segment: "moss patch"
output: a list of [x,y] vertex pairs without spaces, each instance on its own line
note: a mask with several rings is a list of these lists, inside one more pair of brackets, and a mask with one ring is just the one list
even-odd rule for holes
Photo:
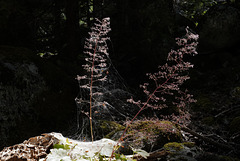
[[182,136],[180,130],[173,123],[169,121],[151,120],[140,120],[136,121],[131,124],[127,133],[133,141],[133,147],[137,146],[146,150],[151,146],[155,147],[153,149],[161,148],[165,144],[169,142],[181,142],[182,140]]
[[113,121],[101,120],[99,121],[100,125],[101,130],[102,129],[104,135],[105,133],[105,138],[110,138],[116,133],[119,131],[124,130],[125,128],[125,127]]
[[193,142],[183,142],[185,143],[181,143],[185,146],[191,148],[195,146],[195,143]]
[[170,151],[174,150],[175,151],[181,151],[184,147],[185,146],[181,143],[173,142],[172,142],[165,144],[164,147],[165,150]]

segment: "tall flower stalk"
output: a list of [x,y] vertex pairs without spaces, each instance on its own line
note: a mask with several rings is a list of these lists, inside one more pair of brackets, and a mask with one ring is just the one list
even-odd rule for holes
[[80,104],[85,103],[89,104],[89,112],[84,111],[80,111],[84,113],[89,116],[90,126],[91,139],[93,142],[94,138],[93,134],[92,115],[92,108],[96,106],[103,105],[104,103],[97,99],[103,95],[103,91],[102,86],[103,82],[107,80],[108,65],[106,61],[107,61],[109,56],[108,51],[107,41],[110,38],[106,36],[111,29],[110,28],[110,18],[105,18],[101,21],[98,19],[96,19],[96,22],[89,33],[90,38],[87,38],[85,42],[85,47],[84,45],[85,50],[84,52],[86,55],[86,59],[85,57],[86,64],[83,65],[83,67],[86,72],[86,74],[82,76],[77,76],[77,80],[79,81],[79,85],[80,89],[84,91],[89,93],[89,100],[85,100],[84,98],[76,98],[76,102]]

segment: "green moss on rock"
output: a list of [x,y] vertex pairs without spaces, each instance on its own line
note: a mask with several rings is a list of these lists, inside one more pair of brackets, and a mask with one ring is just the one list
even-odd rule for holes
[[169,142],[171,143],[168,143],[164,145],[164,149],[167,151],[173,151],[171,150],[178,151],[179,151],[183,149],[184,147],[185,146],[181,143],[173,142]]
[[196,161],[195,157],[197,156],[200,151],[199,150],[195,145],[193,142],[188,142],[180,143],[174,142],[170,142],[166,144],[165,144],[163,148],[163,149],[169,153],[168,157],[167,155],[167,160],[176,161]]
[[195,146],[195,143],[193,142],[183,142],[185,143],[181,143],[185,146],[191,148]]
[[132,146],[134,147],[138,147],[142,148],[146,150],[151,147],[155,147],[152,149],[162,148],[166,143],[171,142],[181,142],[182,140],[182,136],[180,131],[179,128],[169,121],[151,120],[139,120],[134,122],[130,125],[128,132],[127,130],[127,135],[133,140],[132,142]]
[[104,135],[105,133],[105,138],[110,138],[116,133],[125,129],[125,127],[113,121],[101,120],[99,121],[100,125],[101,130],[102,129]]
[[195,144],[194,142],[186,142],[182,143],[174,142],[168,142],[170,143],[166,143],[163,148],[167,151],[180,151],[184,149],[184,147],[192,148],[196,145]]

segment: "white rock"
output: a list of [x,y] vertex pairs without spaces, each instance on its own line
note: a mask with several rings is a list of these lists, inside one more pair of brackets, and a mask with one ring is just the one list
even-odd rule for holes
[[67,145],[68,145],[70,149],[51,149],[51,153],[47,156],[47,161],[60,161],[58,160],[67,161],[72,161],[73,159],[77,161],[85,161],[88,159],[92,160],[97,159],[98,156],[95,154],[99,154],[103,156],[110,157],[114,148],[115,145],[117,145],[117,142],[109,139],[104,139],[106,138],[97,141],[91,142],[84,142],[67,138],[63,136],[59,133],[51,133],[53,136],[60,140],[60,144]]

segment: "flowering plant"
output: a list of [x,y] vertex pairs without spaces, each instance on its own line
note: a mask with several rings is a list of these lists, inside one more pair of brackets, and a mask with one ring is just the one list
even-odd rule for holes
[[[179,47],[179,49],[169,51],[167,59],[168,63],[165,64],[159,67],[159,71],[155,73],[148,73],[146,74],[153,83],[145,83],[140,86],[147,97],[147,100],[143,102],[140,100],[136,101],[132,98],[126,100],[131,103],[136,104],[140,109],[136,116],[143,110],[147,108],[151,108],[155,110],[161,110],[167,108],[171,105],[177,107],[177,115],[173,113],[170,115],[165,116],[161,114],[158,117],[165,119],[174,121],[179,124],[183,125],[187,125],[190,121],[190,115],[188,111],[188,105],[193,102],[197,102],[194,100],[192,95],[188,93],[188,90],[181,89],[181,85],[190,78],[187,73],[189,69],[194,66],[189,62],[185,62],[183,58],[187,55],[196,55],[197,53],[196,51],[198,36],[190,31],[188,27],[186,29],[186,33],[185,37],[181,38],[176,38],[176,43]],[[172,98],[173,101],[169,103],[168,98]]]
[[[86,64],[82,65],[87,74],[81,76],[77,75],[77,81],[78,79],[80,89],[80,93],[83,94],[80,98],[76,98],[76,102],[81,108],[78,108],[78,118],[80,112],[85,114],[89,117],[90,123],[91,137],[93,142],[92,114],[92,109],[95,107],[99,107],[103,106],[104,107],[106,103],[101,100],[102,96],[105,90],[104,82],[107,80],[108,69],[109,67],[107,61],[109,58],[107,42],[108,39],[107,34],[110,30],[110,18],[105,18],[101,21],[96,18],[96,22],[89,33],[90,38],[86,38],[84,49],[85,48],[84,53],[88,56],[85,58]],[[81,107],[87,104],[89,107],[88,111],[87,111]],[[96,109],[95,112],[99,112]],[[79,127],[79,122],[78,125]]]

